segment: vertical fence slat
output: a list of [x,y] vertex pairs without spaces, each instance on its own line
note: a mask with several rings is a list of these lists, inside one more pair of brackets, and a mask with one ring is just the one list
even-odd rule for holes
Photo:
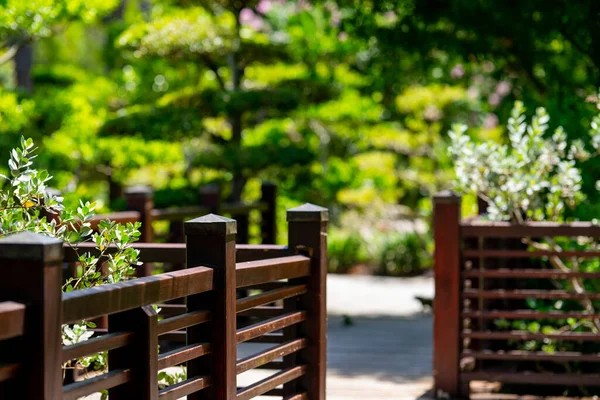
[[[136,186],[128,188],[125,192],[125,195],[127,203],[127,209],[131,211],[136,211],[140,213],[140,222],[142,223],[140,242],[145,242],[150,243],[154,241],[154,234],[152,226],[152,217],[151,213],[154,206],[153,193],[152,188],[145,186]],[[152,263],[145,263],[135,269],[138,277],[149,276],[152,274]]]
[[263,182],[261,186],[261,202],[266,203],[268,206],[266,210],[261,213],[261,228],[262,244],[275,244],[277,240],[276,208],[277,188],[276,184],[269,182]]
[[131,345],[121,348],[109,351],[108,357],[109,371],[121,369],[131,369],[132,381],[109,390],[109,396],[110,400],[124,400],[128,399],[153,400],[158,400],[158,348],[157,315],[152,306],[145,306],[109,316],[109,333],[122,332],[133,332],[134,340]]
[[434,317],[434,364],[433,369],[435,392],[438,397],[448,396],[455,397],[462,396],[459,378],[460,336],[460,239],[461,198],[452,192],[442,192],[434,197],[434,205],[433,226],[435,245],[434,262],[435,284]]
[[311,273],[308,279],[308,293],[302,296],[298,304],[300,308],[306,310],[308,317],[307,321],[298,328],[299,334],[308,338],[308,347],[299,352],[298,357],[299,362],[308,365],[308,370],[305,376],[300,379],[299,384],[311,400],[325,400],[326,356],[326,285],[327,263],[327,237],[328,209],[310,204],[306,204],[287,211],[287,218],[289,226],[289,246],[293,249],[305,247],[311,250]]
[[46,400],[62,399],[61,340],[61,294],[63,247],[62,241],[33,233],[25,232],[6,237],[0,240],[0,270],[2,274],[0,281],[0,301],[5,300],[19,301],[27,305],[25,317],[25,335],[18,339],[0,344],[0,362],[19,362],[23,364],[20,377],[15,383],[4,387],[3,392],[7,398]]
[[188,311],[211,309],[213,320],[209,323],[187,328],[187,344],[206,342],[212,342],[212,354],[187,362],[188,378],[206,375],[213,375],[213,383],[210,388],[187,396],[187,400],[234,400],[236,396],[236,269],[235,263],[236,221],[212,214],[185,222],[187,264],[188,268],[201,265],[214,268],[214,291],[187,297]]

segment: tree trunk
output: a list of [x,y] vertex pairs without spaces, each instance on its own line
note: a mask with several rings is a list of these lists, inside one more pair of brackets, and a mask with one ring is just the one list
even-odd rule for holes
[[15,55],[14,61],[15,65],[15,76],[17,88],[18,88],[29,93],[33,92],[32,68],[33,64],[33,45],[30,43],[25,43],[19,47]]
[[[234,46],[234,50],[228,54],[228,62],[231,73],[232,91],[234,93],[241,91],[241,83],[243,78],[244,70],[239,64],[238,55],[238,51]],[[242,149],[242,121],[243,113],[240,111],[233,111],[229,117],[232,133],[232,143],[239,153]],[[234,166],[232,186],[231,190],[230,201],[235,202],[241,201],[243,190],[247,180],[243,173],[243,166]],[[238,47],[241,40],[240,35],[240,31],[239,10],[236,14],[236,40]]]

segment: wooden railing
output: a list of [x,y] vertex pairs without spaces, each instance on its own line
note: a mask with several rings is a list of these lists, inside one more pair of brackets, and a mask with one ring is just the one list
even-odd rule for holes
[[[0,240],[0,268],[3,277],[0,281],[0,398],[32,400],[74,399],[107,389],[110,399],[187,399],[247,400],[261,395],[278,396],[287,399],[325,399],[326,318],[325,299],[327,209],[308,204],[288,211],[289,231],[289,246],[236,245],[236,221],[211,214],[185,223],[186,244],[140,244],[141,258],[145,262],[174,261],[186,263],[186,269],[61,294],[61,271],[63,261],[73,261],[74,253],[60,241],[31,233],[21,233]],[[73,382],[64,382],[61,365],[69,361],[108,350],[108,368],[95,376]],[[88,340],[67,346],[61,346],[61,326],[94,319],[108,315],[108,324]],[[159,390],[158,371],[177,365],[186,365],[187,378],[183,381]],[[237,375],[256,368],[276,370],[274,374],[247,387],[237,388]],[[251,342],[272,343],[268,349],[243,358],[237,358],[237,344]],[[159,352],[159,342],[184,342]],[[236,299],[236,289],[247,288],[250,295]],[[185,299],[182,304],[165,303],[175,299]],[[153,304],[165,309],[156,314]]]
[[145,186],[130,187],[124,191],[128,211],[115,212],[96,216],[92,221],[93,228],[101,221],[107,219],[121,223],[142,221],[142,242],[154,242],[157,237],[152,226],[152,222],[159,221],[169,221],[169,232],[166,238],[169,243],[184,242],[183,221],[210,213],[228,216],[236,220],[238,232],[237,237],[240,243],[248,243],[250,239],[250,212],[255,211],[260,213],[260,242],[264,244],[271,244],[276,242],[277,236],[276,215],[277,187],[274,183],[266,182],[261,185],[261,197],[258,202],[248,203],[222,202],[220,190],[217,186],[209,185],[199,191],[197,206],[174,207],[159,209],[155,208],[152,188]]
[[[551,247],[547,249],[534,248],[536,243],[550,243],[553,239],[600,238],[600,226],[589,222],[562,224],[547,222],[537,222],[518,225],[503,222],[497,223],[477,219],[461,220],[461,198],[451,193],[441,193],[434,200],[435,272],[434,331],[434,378],[437,397],[469,398],[469,382],[476,380],[491,381],[514,385],[527,385],[529,394],[537,394],[535,387],[553,385],[583,387],[600,386],[600,347],[594,344],[600,342],[600,335],[592,331],[570,326],[567,319],[591,321],[600,319],[600,310],[596,312],[594,301],[600,300],[600,293],[586,287],[585,280],[596,280],[600,278],[600,269],[586,270],[571,266],[561,269],[553,268],[550,261],[562,260],[566,266],[574,259],[579,261],[600,258],[600,251]],[[570,350],[542,350],[536,343],[542,344],[575,343],[577,347]],[[581,280],[582,286],[578,289],[571,285],[569,291],[555,285],[558,280],[573,283],[573,279]],[[562,307],[532,307],[530,302],[561,301]],[[521,325],[527,328],[514,327],[517,320]],[[536,347],[529,351],[525,344]],[[554,329],[542,329],[543,324]]]

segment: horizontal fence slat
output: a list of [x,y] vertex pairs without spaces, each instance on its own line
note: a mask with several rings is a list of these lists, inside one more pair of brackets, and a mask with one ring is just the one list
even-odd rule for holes
[[0,364],[0,382],[2,382],[15,378],[18,374],[21,367],[21,365],[16,363],[12,363],[14,364]]
[[289,396],[284,398],[283,400],[308,400],[308,397],[306,393],[301,393],[292,395]]
[[294,256],[282,257],[265,260],[254,261],[236,264],[236,273],[237,288],[250,286],[283,279],[289,279],[302,277],[310,274],[310,258],[299,255]]
[[134,279],[127,281],[64,293],[62,297],[62,313],[63,323],[70,323],[136,308],[211,290],[213,283],[213,269],[205,267],[196,267],[163,274]]
[[151,210],[150,214],[153,221],[158,221],[165,220],[170,221],[175,220],[173,221],[195,218],[209,213],[210,212],[208,208],[200,206],[188,206],[186,207],[171,208],[161,209],[155,209]]
[[211,313],[208,311],[202,311],[200,310],[187,313],[164,319],[158,322],[158,326],[157,329],[158,335],[163,335],[163,334],[181,329],[191,326],[210,321],[211,317]]
[[200,376],[198,377],[193,377],[181,382],[163,389],[159,391],[159,398],[162,400],[176,400],[188,395],[209,387],[212,383],[212,378],[205,376]]
[[202,356],[208,354],[210,354],[212,346],[208,343],[203,343],[199,344],[194,344],[185,346],[159,355],[158,362],[158,369],[161,370]]
[[518,310],[510,311],[492,310],[490,311],[463,311],[462,316],[466,318],[500,319],[533,319],[537,320],[544,319],[564,319],[568,318],[587,319],[600,319],[600,314],[593,314],[585,312],[556,312],[552,311],[546,312],[538,312],[530,310]]
[[67,346],[62,346],[62,362],[65,362],[100,352],[120,348],[128,345],[133,342],[133,333],[127,332],[117,332],[94,337],[86,341]]
[[277,301],[301,295],[307,293],[307,285],[297,285],[295,286],[285,287],[269,291],[237,300],[237,313],[251,309],[255,307],[271,303]]
[[274,360],[293,353],[306,347],[307,343],[307,339],[297,339],[281,345],[244,358],[238,361],[237,366],[237,375],[252,369],[257,368]]
[[[185,243],[149,243],[139,242],[132,246],[140,251],[140,262],[160,262],[182,264],[186,262],[186,256]],[[236,244],[236,255],[238,262],[252,261],[260,259],[265,259],[282,257],[291,255],[286,246],[274,245],[254,245]],[[64,245],[64,258],[65,262],[74,262],[78,261],[79,255],[88,252],[98,257],[99,251],[94,243],[81,243],[77,245],[77,251],[67,244]],[[118,249],[114,246],[110,246],[105,252],[113,253]]]
[[494,249],[485,249],[483,250],[463,250],[462,254],[464,258],[543,258],[556,256],[560,258],[571,257],[593,258],[600,257],[600,251],[538,251],[516,250]]
[[482,270],[476,269],[463,271],[462,275],[466,278],[496,278],[500,279],[513,278],[517,279],[521,278],[528,279],[560,279],[581,278],[600,279],[600,273],[596,272],[579,272],[581,271],[564,272],[556,270],[521,269],[514,269],[503,268],[499,269],[494,269]]
[[469,220],[461,222],[461,233],[463,237],[485,237],[508,238],[537,237],[554,237],[561,236],[574,237],[578,236],[593,237],[600,237],[600,226],[591,222],[573,222],[566,224],[551,222],[530,222],[523,224],[513,224],[509,222],[494,222],[475,220]]
[[291,255],[287,246],[277,245],[264,245],[236,244],[236,259],[238,263],[242,262],[246,262],[264,259],[278,258]]
[[542,340],[547,339],[563,341],[587,341],[600,342],[600,335],[592,333],[578,332],[552,333],[548,334],[544,333],[534,333],[526,331],[508,331],[504,332],[490,331],[476,331],[466,330],[462,332],[462,337],[478,340]]
[[542,361],[565,362],[575,361],[580,362],[600,362],[600,354],[586,354],[578,352],[560,352],[550,353],[538,351],[533,352],[525,351],[476,351],[464,350],[461,355],[463,357],[470,357],[481,360],[493,360],[516,361]]
[[300,377],[306,373],[306,366],[296,366],[277,373],[256,383],[238,391],[237,396],[237,400],[248,400],[261,395],[275,388],[280,385],[284,384]]
[[26,306],[20,303],[9,301],[4,302],[0,302],[0,340],[8,339],[23,335],[24,331],[24,322]]
[[306,320],[306,312],[302,311],[287,314],[254,324],[244,328],[238,329],[236,333],[237,342],[240,343],[245,342],[249,340],[263,335],[301,322]]
[[487,290],[465,289],[462,294],[463,298],[502,299],[544,299],[581,300],[585,299],[596,300],[600,300],[600,293],[575,293],[559,290],[532,290],[528,289],[516,290],[505,290],[501,289],[495,290]]
[[117,370],[105,373],[86,380],[72,383],[64,386],[63,389],[63,400],[75,400],[81,397],[85,396],[104,390],[110,389],[130,381],[131,377],[131,373],[129,369],[125,370]]
[[578,386],[600,386],[600,374],[555,373],[537,373],[524,371],[511,373],[490,371],[482,371],[478,372],[460,373],[461,382],[480,381],[492,381],[504,383],[535,385],[555,385]]

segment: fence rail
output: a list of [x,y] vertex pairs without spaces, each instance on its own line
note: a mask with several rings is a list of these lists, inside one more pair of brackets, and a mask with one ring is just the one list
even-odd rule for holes
[[[461,198],[446,191],[434,199],[435,274],[436,296],[434,304],[434,372],[435,390],[438,397],[468,398],[470,381],[487,380],[509,384],[524,385],[535,395],[535,386],[587,387],[600,386],[600,346],[600,337],[593,328],[583,328],[587,325],[600,326],[600,312],[597,308],[600,295],[592,283],[600,278],[597,268],[578,268],[585,263],[600,258],[600,250],[582,250],[576,239],[594,240],[600,237],[600,226],[590,222],[565,223],[539,222],[515,224],[474,219],[461,220]],[[575,245],[565,247],[570,240]],[[545,347],[552,344],[554,351]]]
[[[76,252],[57,240],[29,233],[18,234],[0,240],[0,265],[5,277],[0,282],[0,398],[43,399],[75,399],[106,389],[111,399],[178,399],[185,396],[189,399],[248,400],[261,395],[275,395],[289,399],[325,399],[325,294],[327,210],[316,206],[305,205],[288,211],[289,231],[289,246],[259,245],[236,245],[237,221],[211,214],[185,223],[186,244],[160,244],[140,243],[141,259],[146,262],[186,262],[186,269],[61,294],[62,263],[76,261]],[[107,352],[108,368],[84,379],[72,382],[63,380],[61,365],[100,352]],[[95,330],[95,335],[88,340],[66,345],[61,345],[61,326],[95,319],[102,316],[108,319],[106,326]],[[167,368],[186,365],[186,380],[159,390],[158,372]],[[237,375],[256,368],[274,369],[274,374],[247,387],[237,388]],[[269,348],[243,358],[237,358],[237,344],[250,341],[272,344]],[[159,352],[159,341],[167,339],[181,344]],[[237,298],[236,292],[240,288],[250,289],[245,297]],[[174,299],[185,299],[181,304],[165,304]],[[168,311],[157,313],[153,306],[158,305]],[[79,251],[92,251],[91,246],[85,245]]]

